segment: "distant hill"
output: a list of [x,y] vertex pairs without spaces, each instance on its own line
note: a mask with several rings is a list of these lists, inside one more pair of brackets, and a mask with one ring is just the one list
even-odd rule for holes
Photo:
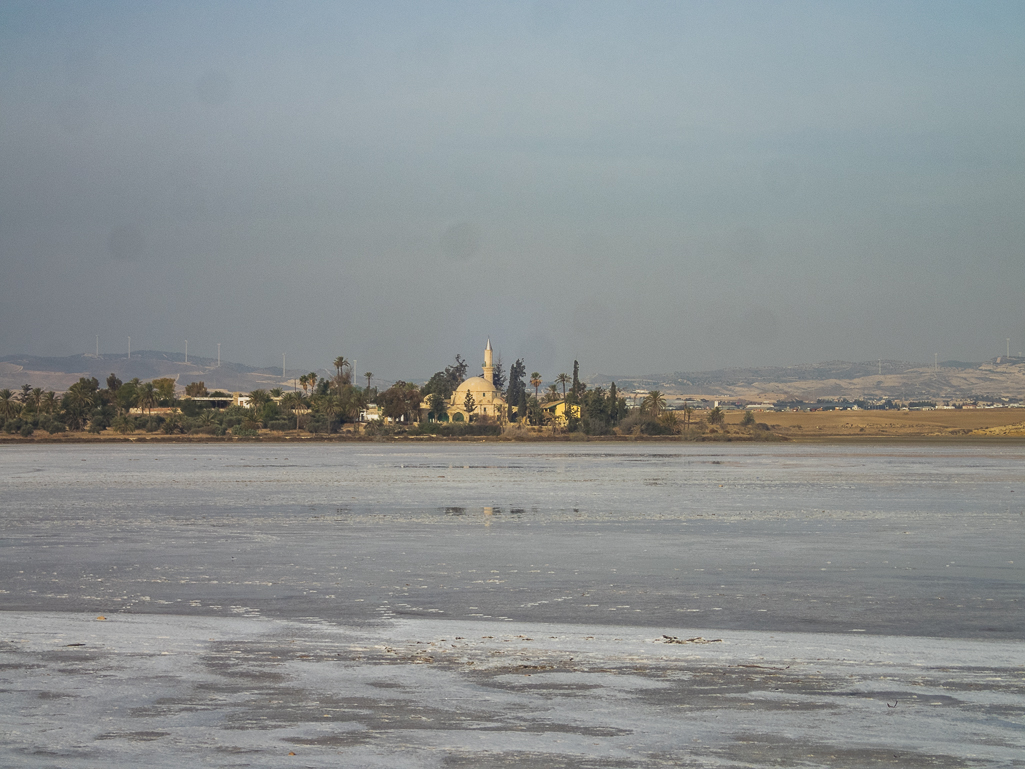
[[[621,391],[661,389],[665,394],[756,400],[839,398],[892,398],[906,400],[925,400],[959,398],[1025,398],[1025,358],[999,358],[983,363],[948,361],[934,366],[894,360],[856,362],[834,361],[787,367],[752,367],[638,376],[593,376],[587,382],[606,386],[614,380]],[[98,378],[102,385],[111,372],[125,382],[136,377],[145,382],[160,377],[176,378],[181,388],[193,381],[203,381],[209,390],[248,392],[256,388],[291,387],[294,379],[308,371],[296,369],[288,370],[283,378],[279,368],[260,368],[224,361],[218,367],[216,359],[191,356],[186,364],[183,354],[147,350],[132,353],[130,361],[125,355],[80,355],[64,357],[8,356],[0,359],[0,388],[18,389],[24,384],[62,392],[82,376]]]
[[0,388],[18,389],[25,383],[48,390],[64,391],[81,377],[95,377],[103,385],[108,375],[113,373],[124,382],[136,377],[145,382],[160,377],[175,378],[181,387],[193,381],[203,381],[209,390],[239,391],[244,392],[259,388],[290,387],[294,378],[306,373],[306,370],[286,370],[286,377],[281,377],[281,368],[259,368],[223,361],[218,367],[217,360],[192,355],[186,364],[184,354],[146,350],[132,353],[130,359],[124,354],[80,355],[61,357],[45,357],[16,355],[0,358]]
[[946,361],[936,366],[892,360],[858,362],[836,361],[786,367],[733,368],[699,372],[679,372],[633,377],[596,376],[590,381],[604,385],[614,380],[622,391],[660,389],[667,394],[758,400],[837,398],[955,399],[962,398],[1025,398],[1025,359],[1001,358],[985,363]]

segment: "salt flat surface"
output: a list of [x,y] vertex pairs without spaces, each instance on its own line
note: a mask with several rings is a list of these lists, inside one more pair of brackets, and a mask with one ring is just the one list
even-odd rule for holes
[[121,615],[103,619],[70,613],[4,612],[0,662],[3,666],[5,711],[0,761],[10,766],[340,766],[623,766],[1022,766],[1025,692],[1021,642],[733,631],[698,637],[676,628],[677,644],[648,628],[483,622],[403,619],[365,630],[287,620]]
[[534,445],[276,445],[3,447],[0,456],[0,765],[25,766],[458,766],[1025,766],[1025,569],[1025,451],[1012,447],[878,447]]

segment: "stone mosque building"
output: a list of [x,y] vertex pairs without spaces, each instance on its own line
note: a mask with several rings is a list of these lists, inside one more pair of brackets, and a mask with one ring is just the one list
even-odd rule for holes
[[506,420],[508,413],[507,403],[493,381],[494,369],[492,348],[489,339],[484,354],[483,375],[466,379],[456,389],[450,401],[446,402],[449,419],[453,421],[469,421],[470,415],[465,407],[468,392],[472,397],[475,407],[473,415],[501,422]]

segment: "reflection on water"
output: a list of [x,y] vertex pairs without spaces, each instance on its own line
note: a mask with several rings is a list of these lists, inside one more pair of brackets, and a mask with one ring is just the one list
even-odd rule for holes
[[[500,516],[504,514],[515,516],[522,515],[527,511],[523,508],[513,507],[504,510],[502,507],[488,506],[484,506],[478,510],[484,517]],[[471,515],[477,512],[478,508],[470,508],[454,506],[440,508],[440,512],[449,516],[464,516]],[[536,513],[539,511],[535,508],[532,512]]]

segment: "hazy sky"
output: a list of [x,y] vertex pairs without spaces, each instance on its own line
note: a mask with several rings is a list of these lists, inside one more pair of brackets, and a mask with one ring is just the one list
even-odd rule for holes
[[840,359],[979,360],[1025,346],[1025,2],[671,2],[401,3],[15,2],[0,4],[0,355],[90,353],[99,334],[102,353],[151,348],[191,353],[255,364],[324,367],[340,353],[383,378],[426,377],[460,352],[476,367],[488,334],[507,365],[517,356],[549,378],[580,360],[582,373],[628,374]]

